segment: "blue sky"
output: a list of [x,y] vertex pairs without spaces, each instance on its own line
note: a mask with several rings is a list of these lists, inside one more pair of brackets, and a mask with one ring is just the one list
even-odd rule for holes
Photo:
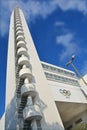
[[[68,68],[65,66],[66,62],[70,60],[72,54],[76,54],[76,58],[74,62],[79,71],[83,75],[87,73],[87,0],[7,0],[1,0],[0,9],[0,60],[0,117],[1,117],[4,111],[5,98],[6,72],[7,54],[8,40],[8,36],[10,17],[11,13],[15,6],[19,6],[23,11],[29,27],[39,56],[42,61],[45,61],[52,64],[66,68]],[[71,66],[67,69],[73,70]]]

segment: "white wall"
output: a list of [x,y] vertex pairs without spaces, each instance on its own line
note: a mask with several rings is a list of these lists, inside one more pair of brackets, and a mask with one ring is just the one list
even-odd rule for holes
[[40,109],[42,113],[43,116],[41,121],[41,125],[43,130],[45,129],[49,129],[50,130],[50,129],[54,130],[52,129],[59,130],[64,130],[64,128],[59,114],[55,105],[54,100],[51,94],[51,92],[48,85],[47,81],[42,68],[39,58],[37,54],[36,49],[34,45],[33,40],[32,40],[30,32],[29,33],[28,28],[27,26],[23,15],[21,11],[22,21],[24,26],[23,30],[24,28],[25,33],[25,37],[27,44],[28,52],[30,56],[30,62],[32,66],[32,72],[35,78],[36,89],[38,93],[40,99],[39,102],[41,105]]
[[0,130],[5,130],[5,115],[3,114],[2,118],[0,120]]
[[15,69],[15,53],[14,49],[15,51],[14,31],[14,14],[13,12],[11,16],[10,27],[9,37],[8,50],[7,65],[7,72],[6,87],[6,99],[5,114],[6,112],[5,117],[5,126],[6,130],[15,129],[16,129],[17,120],[16,105],[16,95],[15,97],[16,84]]
[[80,84],[85,88],[86,88],[87,91],[87,84],[86,86],[87,82],[87,74],[83,76],[83,78],[86,83],[86,85],[80,77]]
[[[51,92],[53,96],[55,101],[59,101],[70,102],[74,102],[77,103],[75,102],[80,103],[87,103],[87,99],[86,98],[80,89],[80,87],[70,85],[62,83],[55,82],[53,81],[49,81],[48,79],[48,83],[50,90],[51,88]],[[64,90],[62,89],[69,90],[71,94],[70,96],[64,96],[64,95],[60,93],[60,89]]]

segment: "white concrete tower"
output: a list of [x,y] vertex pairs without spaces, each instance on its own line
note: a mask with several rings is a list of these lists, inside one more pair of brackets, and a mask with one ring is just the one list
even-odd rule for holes
[[53,98],[50,91],[47,80],[44,73],[37,53],[30,33],[23,14],[21,10],[19,8],[15,8],[13,12],[12,12],[10,24],[9,41],[8,51],[7,70],[6,94],[6,101],[5,122],[5,129],[8,130],[58,130],[64,130],[64,129],[59,113],[57,109]]

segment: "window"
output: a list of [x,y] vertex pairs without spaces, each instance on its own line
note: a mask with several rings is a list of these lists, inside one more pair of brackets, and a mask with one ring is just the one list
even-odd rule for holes
[[74,73],[68,72],[64,70],[57,68],[52,66],[46,65],[42,63],[42,67],[45,69],[53,72],[58,73],[72,77],[76,77],[76,75]]
[[67,127],[67,130],[71,130],[73,128],[71,124],[70,126]]
[[77,80],[75,80],[64,77],[53,74],[52,74],[45,72],[46,77],[49,81],[50,78],[50,80],[54,80],[58,82],[63,82],[67,84],[70,84],[76,86],[80,86]]
[[82,122],[82,121],[81,117],[80,119],[78,119],[75,123],[77,124]]

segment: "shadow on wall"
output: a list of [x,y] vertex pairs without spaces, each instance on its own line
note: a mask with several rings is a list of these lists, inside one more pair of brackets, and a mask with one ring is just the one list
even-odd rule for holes
[[[40,98],[38,93],[38,98],[37,96],[38,100],[38,103],[40,110],[42,114],[41,125],[42,126],[42,130],[64,130],[64,126],[63,128],[58,122],[55,122],[51,124],[47,123],[45,118],[43,112],[47,107],[47,106]],[[51,118],[52,118],[52,117],[51,116]]]
[[[5,130],[16,130],[17,129],[16,125],[17,127],[17,115],[16,100],[16,94],[15,94],[13,99],[12,99],[10,104],[8,106],[6,111],[5,126]],[[42,116],[41,122],[42,130],[64,130],[64,128],[57,122],[55,122],[52,124],[47,123],[44,116],[43,112],[47,107],[47,106],[40,98],[38,93],[37,96],[36,101],[35,101],[38,106],[39,106]],[[30,128],[29,130],[31,130]]]
[[64,130],[63,126],[62,128],[61,125],[58,123],[56,122],[52,124],[46,123],[46,125],[45,127],[44,125],[42,130]]
[[5,118],[5,130],[11,130],[15,129],[16,130],[17,121],[17,117],[16,106],[16,94],[15,94],[13,99],[12,99],[10,104],[7,106]]

